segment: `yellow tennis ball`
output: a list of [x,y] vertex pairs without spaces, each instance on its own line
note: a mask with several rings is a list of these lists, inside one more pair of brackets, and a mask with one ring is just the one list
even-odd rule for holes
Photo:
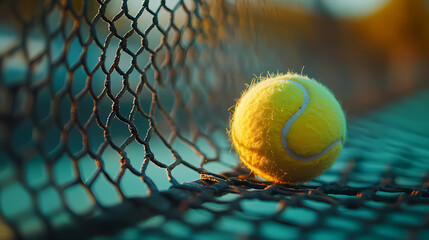
[[253,84],[245,91],[237,103],[230,124],[230,137],[234,147],[243,163],[256,174],[268,180],[279,182],[303,182],[311,180],[326,171],[334,162],[339,155],[345,140],[346,132],[346,121],[342,108],[330,90],[318,82],[305,76],[290,73],[274,76]]

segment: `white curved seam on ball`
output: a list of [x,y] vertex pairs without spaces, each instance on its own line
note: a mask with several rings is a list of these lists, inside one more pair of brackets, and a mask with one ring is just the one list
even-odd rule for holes
[[281,139],[283,146],[285,150],[289,155],[291,157],[298,161],[307,162],[312,161],[321,157],[324,155],[330,150],[336,146],[342,144],[342,138],[332,143],[327,147],[320,152],[314,155],[308,156],[304,156],[296,154],[295,152],[288,147],[288,143],[286,137],[292,125],[295,121],[304,111],[308,105],[310,100],[310,96],[308,90],[301,84],[293,80],[289,79],[282,79],[288,81],[296,85],[303,91],[304,95],[304,100],[298,111],[290,117],[284,126],[282,130],[282,135]]

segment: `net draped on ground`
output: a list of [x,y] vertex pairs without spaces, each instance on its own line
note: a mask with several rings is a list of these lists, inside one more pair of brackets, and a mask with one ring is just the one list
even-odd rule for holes
[[237,5],[222,1],[145,1],[142,6],[132,1],[45,1],[35,2],[22,0],[1,2],[1,8],[10,10],[2,13],[0,29],[0,182],[0,219],[15,238],[137,237],[146,236],[181,238],[285,238],[316,239],[324,236],[363,239],[381,238],[402,239],[423,239],[429,236],[429,166],[429,130],[425,126],[429,116],[422,110],[429,101],[429,92],[423,92],[360,119],[353,119],[349,126],[347,142],[340,158],[325,174],[306,184],[276,185],[241,176],[250,174],[238,165],[238,159],[231,149],[226,132],[231,107],[244,86],[241,80],[253,73],[255,61],[245,42],[240,42],[239,24],[243,19],[236,17]]

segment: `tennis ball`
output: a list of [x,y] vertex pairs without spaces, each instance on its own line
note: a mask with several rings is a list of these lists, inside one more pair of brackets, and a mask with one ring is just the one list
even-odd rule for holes
[[236,104],[230,123],[229,135],[233,145],[242,162],[257,175],[271,181],[292,183],[309,181],[326,171],[334,162],[339,155],[345,140],[346,132],[346,122],[344,113],[340,105],[330,90],[317,81],[298,74],[289,73],[284,75],[270,76],[263,80],[248,87]]

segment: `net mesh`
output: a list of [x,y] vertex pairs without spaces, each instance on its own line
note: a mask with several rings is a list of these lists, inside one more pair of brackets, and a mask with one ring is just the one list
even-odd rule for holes
[[226,130],[231,106],[244,86],[238,79],[248,79],[251,74],[263,71],[249,49],[250,41],[241,38],[239,24],[251,24],[244,13],[238,16],[247,2],[209,1],[107,1],[48,1],[1,1],[0,93],[0,229],[5,239],[128,238],[146,237],[182,239],[196,238],[209,239],[213,238],[322,239],[326,237],[350,239],[402,238],[421,239],[429,238],[429,169],[428,165],[429,133],[426,123],[429,117],[423,110],[429,99],[429,92],[424,92],[350,123],[347,142],[340,158],[325,174],[308,183],[292,185],[278,185],[256,179],[239,162],[228,141]]

